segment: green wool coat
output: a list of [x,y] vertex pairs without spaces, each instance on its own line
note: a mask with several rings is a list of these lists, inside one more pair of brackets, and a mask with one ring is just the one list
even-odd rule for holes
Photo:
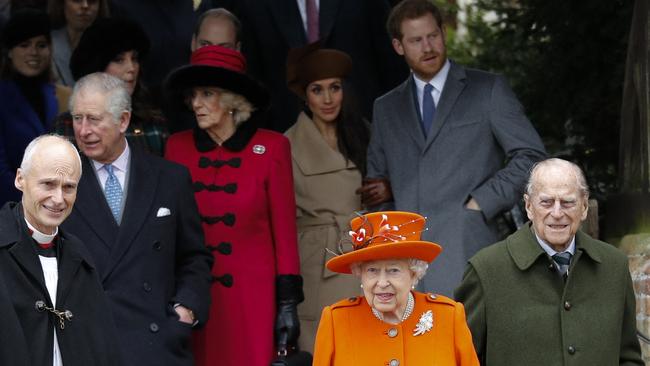
[[550,258],[537,242],[528,224],[504,240],[482,250],[470,259],[462,282],[455,292],[456,299],[465,305],[468,323],[481,364],[491,366],[578,365],[582,366],[643,365],[635,324],[635,299],[626,256],[612,245],[593,239],[580,231],[576,234],[576,252],[572,260],[566,284],[557,272]]

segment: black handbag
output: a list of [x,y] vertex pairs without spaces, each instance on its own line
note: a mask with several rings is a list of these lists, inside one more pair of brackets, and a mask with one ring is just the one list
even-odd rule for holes
[[309,352],[303,351],[291,351],[289,352],[285,349],[281,349],[283,350],[278,351],[278,355],[276,359],[272,362],[270,366],[312,366],[312,356]]

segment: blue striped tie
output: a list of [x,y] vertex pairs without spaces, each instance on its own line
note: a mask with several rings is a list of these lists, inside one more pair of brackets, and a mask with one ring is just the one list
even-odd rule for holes
[[564,252],[560,253],[557,253],[554,255],[552,257],[556,264],[557,264],[559,272],[565,280],[567,280],[566,279],[572,256],[570,252]]
[[115,219],[118,224],[120,221],[120,215],[122,199],[123,192],[119,181],[115,175],[113,166],[110,164],[105,164],[104,167],[108,173],[108,177],[106,180],[104,190],[105,196],[110,209]]

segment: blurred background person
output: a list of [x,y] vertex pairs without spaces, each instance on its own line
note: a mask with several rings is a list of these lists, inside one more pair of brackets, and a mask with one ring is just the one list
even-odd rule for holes
[[263,123],[270,96],[262,86],[245,74],[245,59],[238,51],[216,45],[198,48],[192,55],[190,64],[172,72],[165,84],[171,98],[177,102],[185,102],[193,110],[196,120],[196,128],[172,135],[167,142],[166,158],[187,167],[191,174],[207,245],[215,256],[210,321],[194,339],[196,365],[253,366],[268,366],[277,350],[285,344],[274,344],[274,329],[278,343],[286,336],[288,345],[295,346],[299,333],[297,306],[303,299],[296,235],[296,217],[289,141],[281,134],[259,128]]
[[428,264],[434,260],[442,250],[439,245],[419,239],[426,223],[423,216],[409,212],[385,211],[365,215],[352,220],[350,233],[353,250],[333,258],[327,262],[327,268],[333,272],[353,274],[360,280],[364,296],[345,299],[324,309],[317,334],[313,366],[374,365],[449,365],[478,366],[479,364],[465,316],[463,305],[441,295],[425,294],[413,290],[428,268]]
[[301,326],[300,349],[312,352],[320,313],[324,307],[343,297],[353,296],[359,293],[358,282],[353,278],[335,273],[325,269],[325,261],[329,255],[326,249],[335,251],[343,233],[347,235],[349,228],[348,223],[354,212],[362,209],[360,196],[354,192],[361,186],[366,164],[366,151],[370,136],[367,124],[352,101],[352,90],[345,81],[352,68],[352,61],[348,55],[338,50],[320,48],[320,42],[290,50],[287,63],[287,81],[289,88],[304,101],[305,106],[297,121],[286,133],[291,143],[294,186],[296,196],[298,239],[301,263],[301,274],[304,280],[305,300],[298,308]]
[[[147,54],[149,47],[148,38],[139,25],[129,20],[116,18],[108,18],[99,20],[85,31],[78,46],[73,52],[70,64],[73,77],[76,81],[86,75],[96,72],[105,72],[120,79],[126,83],[127,89],[132,99],[132,114],[130,123],[126,132],[127,141],[133,146],[138,146],[155,155],[162,156],[166,140],[169,135],[162,112],[152,102],[147,89],[141,81],[143,72],[140,61],[142,56]],[[70,137],[74,136],[71,115],[67,113],[58,119],[56,125],[57,132]]]
[[2,67],[0,74],[0,205],[8,201],[20,201],[20,192],[14,187],[15,173],[21,162],[25,148],[31,140],[51,129],[54,120],[59,113],[66,111],[70,90],[53,83],[51,68],[51,45],[49,21],[46,13],[33,9],[25,9],[16,12],[8,22],[2,35]]
[[98,18],[105,18],[109,16],[109,13],[107,0],[48,0],[47,9],[53,30],[51,33],[52,37],[54,72],[58,78],[58,82],[67,86],[72,86],[75,82],[69,66],[72,52],[77,46],[84,31]]

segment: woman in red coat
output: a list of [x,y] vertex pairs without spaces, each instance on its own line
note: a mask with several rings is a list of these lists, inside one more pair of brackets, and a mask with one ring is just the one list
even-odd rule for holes
[[190,64],[173,71],[167,79],[166,88],[175,100],[187,103],[196,116],[197,128],[171,135],[166,146],[166,158],[188,167],[193,178],[196,199],[202,219],[207,245],[215,256],[210,319],[205,328],[194,337],[196,365],[268,366],[275,352],[274,334],[285,334],[289,345],[295,345],[299,330],[296,306],[303,298],[298,256],[295,220],[295,205],[289,141],[281,134],[260,128],[262,115],[268,105],[269,96],[260,85],[245,74],[245,59],[239,52],[219,46],[205,46],[192,53]]

